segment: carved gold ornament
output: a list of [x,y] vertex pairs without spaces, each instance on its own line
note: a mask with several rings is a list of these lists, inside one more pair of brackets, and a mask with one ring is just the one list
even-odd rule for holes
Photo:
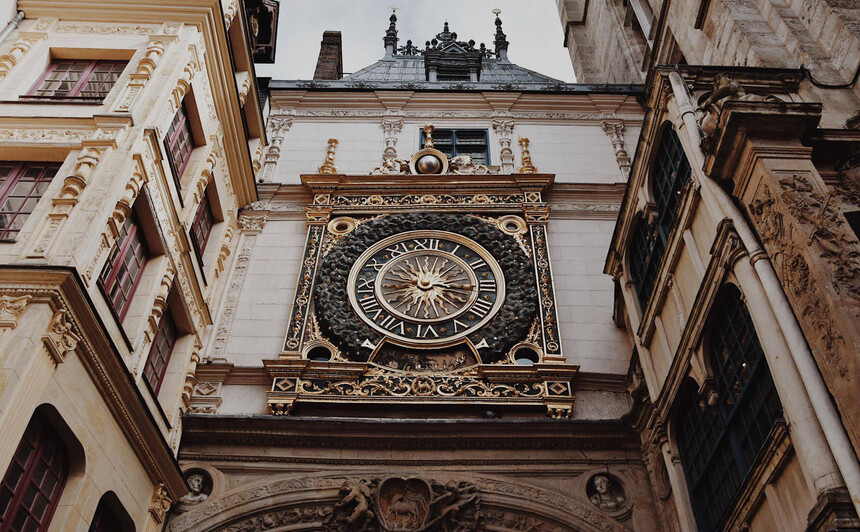
[[442,231],[410,231],[381,240],[369,248],[358,259],[349,274],[348,289],[351,305],[363,321],[382,334],[406,345],[414,346],[447,344],[463,338],[486,323],[496,314],[504,299],[504,276],[497,262],[489,252],[477,243],[458,234]]

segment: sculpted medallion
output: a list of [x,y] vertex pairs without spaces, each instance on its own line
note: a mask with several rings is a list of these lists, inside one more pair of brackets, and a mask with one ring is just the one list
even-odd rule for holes
[[410,231],[384,239],[367,249],[358,259],[350,272],[348,290],[353,309],[366,323],[379,332],[406,345],[440,345],[461,339],[490,320],[497,312],[504,298],[504,276],[497,262],[489,252],[476,242],[457,234],[441,231]]

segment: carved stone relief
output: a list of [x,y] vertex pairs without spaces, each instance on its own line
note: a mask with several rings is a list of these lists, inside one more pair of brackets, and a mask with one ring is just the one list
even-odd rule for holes
[[182,497],[180,500],[181,504],[192,505],[202,503],[208,498],[212,488],[212,480],[206,471],[198,469],[194,469],[186,472],[186,483],[189,489],[189,493]]
[[587,494],[590,501],[598,508],[607,512],[614,512],[623,509],[627,499],[623,488],[619,482],[609,475],[600,474],[591,478],[587,487]]
[[850,230],[832,194],[824,195],[811,174],[804,172],[783,172],[773,174],[773,182],[762,184],[748,207],[759,234],[790,300],[806,337],[839,407],[855,445],[860,445],[860,427],[851,422],[860,412],[855,401],[851,400],[860,369],[856,361],[857,317],[860,312],[860,245]]
[[742,86],[736,82],[727,74],[723,73],[715,77],[712,91],[701,96],[698,110],[700,111],[699,124],[704,136],[701,141],[702,148],[707,152],[714,148],[713,143],[717,137],[719,116],[726,101],[783,101],[773,95],[759,95],[746,93]]
[[623,180],[627,180],[631,166],[631,160],[626,149],[623,134],[625,125],[623,120],[618,119],[616,120],[602,120],[601,123],[604,131],[609,137],[612,143],[617,163]]

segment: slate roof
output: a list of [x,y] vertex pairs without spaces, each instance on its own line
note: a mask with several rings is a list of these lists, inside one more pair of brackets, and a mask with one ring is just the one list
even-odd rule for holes
[[[343,82],[356,81],[379,82],[389,81],[410,82],[425,82],[434,85],[448,85],[452,82],[426,82],[425,66],[423,56],[409,56],[397,55],[390,58],[385,58],[343,78]],[[523,84],[539,84],[543,85],[564,83],[562,81],[519,66],[508,61],[484,58],[482,62],[479,84],[502,84],[506,83]],[[471,83],[464,80],[462,83]]]

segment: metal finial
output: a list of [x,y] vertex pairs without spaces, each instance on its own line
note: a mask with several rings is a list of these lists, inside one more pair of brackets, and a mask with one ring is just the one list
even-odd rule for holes
[[395,5],[390,6],[390,8],[392,11],[393,12],[397,12],[395,11],[399,10],[399,6],[395,4]]
[[492,12],[494,14],[498,17],[502,11],[497,7],[493,9]]

